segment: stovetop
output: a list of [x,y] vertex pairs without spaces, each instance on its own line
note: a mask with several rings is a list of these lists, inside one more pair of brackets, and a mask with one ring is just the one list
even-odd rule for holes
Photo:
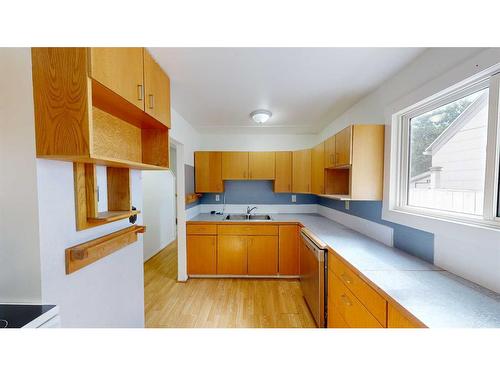
[[0,304],[0,328],[20,328],[24,326],[45,313],[55,307],[55,305],[26,305],[4,304]]

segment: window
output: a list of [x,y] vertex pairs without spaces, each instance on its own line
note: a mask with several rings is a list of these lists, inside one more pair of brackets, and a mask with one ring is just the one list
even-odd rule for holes
[[500,76],[489,72],[478,76],[473,80],[457,86],[396,114],[398,150],[397,156],[398,166],[396,175],[397,189],[394,210],[429,216],[484,224],[488,226],[500,226],[499,173],[499,151],[498,132],[499,104],[498,106]]

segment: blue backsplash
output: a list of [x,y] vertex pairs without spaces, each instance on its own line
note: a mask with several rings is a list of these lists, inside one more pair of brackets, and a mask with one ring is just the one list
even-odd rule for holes
[[319,197],[318,204],[352,215],[366,219],[393,228],[393,237],[394,247],[398,248],[427,261],[433,263],[434,257],[434,234],[391,222],[382,219],[382,201],[350,201],[349,210],[345,210],[345,202],[321,197]]
[[[351,201],[349,210],[345,210],[345,202],[321,197],[310,194],[296,194],[297,203],[292,203],[291,198],[292,194],[286,193],[273,193],[273,181],[225,181],[224,185],[225,189],[225,193],[220,193],[220,202],[215,201],[215,194],[211,193],[203,194],[199,202],[202,204],[221,204],[223,201],[223,194],[225,194],[226,204],[317,204],[384,225],[393,228],[393,238],[394,246],[406,252],[432,263],[434,258],[434,235],[431,233],[383,220],[382,218],[382,201]],[[194,204],[186,208],[194,206]]]
[[224,193],[220,193],[220,200],[218,203],[215,199],[216,194],[211,193],[203,194],[200,204],[221,204],[225,193],[226,204],[317,204],[318,200],[317,196],[310,194],[296,194],[296,203],[292,203],[291,194],[287,193],[275,193],[273,190],[273,181],[233,181],[224,181]]

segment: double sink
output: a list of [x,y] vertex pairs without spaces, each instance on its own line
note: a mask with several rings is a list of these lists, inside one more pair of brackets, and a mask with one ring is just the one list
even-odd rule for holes
[[273,219],[268,215],[263,215],[257,214],[253,215],[249,214],[230,214],[226,216],[225,220],[230,221],[270,221]]

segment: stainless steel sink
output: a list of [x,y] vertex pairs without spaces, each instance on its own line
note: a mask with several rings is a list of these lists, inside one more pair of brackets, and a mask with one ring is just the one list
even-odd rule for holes
[[272,220],[270,216],[268,215],[256,215],[236,214],[231,214],[226,216],[225,220],[232,221],[249,221],[247,220],[254,221],[268,221]]
[[251,215],[249,218],[249,220],[255,220],[266,221],[272,220],[270,216],[268,215]]
[[248,220],[248,215],[244,214],[231,214],[226,216],[226,220],[237,221]]

